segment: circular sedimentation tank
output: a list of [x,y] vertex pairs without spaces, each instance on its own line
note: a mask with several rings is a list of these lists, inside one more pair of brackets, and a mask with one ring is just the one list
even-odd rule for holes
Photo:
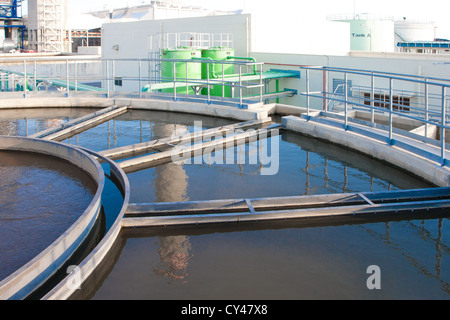
[[[234,65],[230,64],[214,63],[209,63],[209,68],[205,62],[202,66],[202,78],[207,80],[208,76],[208,67],[209,69],[209,80],[219,80],[222,78],[222,74],[225,75],[235,74]],[[202,58],[217,61],[227,61],[230,57],[234,56],[234,49],[226,47],[212,47],[207,49],[202,50]],[[214,85],[210,90],[210,96],[218,96],[231,97],[231,88],[227,86],[218,85]],[[202,94],[207,95],[208,93],[206,88],[202,89]]]
[[82,151],[60,143],[16,136],[0,136],[0,170],[4,184],[1,189],[0,219],[2,244],[0,251],[2,257],[0,287],[0,299],[24,299],[31,296],[51,282],[66,275],[64,268],[66,264],[72,262],[81,254],[80,249],[89,247],[89,252],[98,243],[97,239],[90,245],[92,237],[97,238],[98,223],[101,216],[101,198],[105,182],[104,171],[95,158]]
[[0,150],[0,173],[2,177],[2,184],[0,188],[0,247],[0,281],[17,270],[45,249],[72,225],[89,205],[93,198],[97,187],[91,177],[82,170],[65,161],[39,153]]
[[[195,81],[196,79],[200,80],[202,77],[201,64],[197,62],[162,62],[161,70],[161,74],[163,82],[172,82],[174,79],[174,75],[177,81],[185,81],[186,77]],[[188,60],[201,57],[201,51],[197,49],[186,47],[181,48],[164,49],[160,52],[163,59],[173,59]],[[194,94],[193,89],[189,87],[187,92],[185,86],[176,88],[176,94]],[[174,88],[162,89],[161,92],[174,92]]]
[[[260,221],[247,225],[243,223],[209,226],[145,228],[125,228],[110,249],[107,259],[71,298],[76,299],[202,299],[259,298],[263,299],[354,298],[423,298],[426,291],[429,297],[448,298],[448,268],[439,269],[439,274],[432,273],[434,267],[448,258],[448,226],[442,218],[424,220],[383,218],[378,214],[368,220],[348,219],[331,223],[282,221],[272,225]],[[201,154],[182,166],[170,162],[127,174],[132,190],[131,203],[137,203],[208,200],[280,196],[359,192],[386,192],[400,189],[427,188],[433,186],[390,165],[320,140],[313,139],[287,130],[277,138],[266,138],[264,144],[258,144],[259,151],[271,154],[277,140],[279,144],[279,170],[276,175],[260,176],[261,165],[244,158],[239,162],[241,151],[237,145],[232,150],[233,164],[208,163]],[[102,150],[170,137],[179,128],[191,133],[195,120],[201,119],[204,128],[213,128],[237,122],[214,117],[168,112],[130,109],[128,113],[79,134],[65,142],[94,150]],[[381,266],[383,271],[384,291],[367,290],[367,266],[374,263]],[[219,156],[214,155],[215,162],[225,161],[227,154]],[[430,252],[436,255],[436,262],[429,258]],[[418,284],[416,290],[411,290],[411,283]]]

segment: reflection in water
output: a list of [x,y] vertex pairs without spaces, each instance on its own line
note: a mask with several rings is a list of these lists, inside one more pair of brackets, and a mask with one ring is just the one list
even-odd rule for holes
[[[429,279],[437,280],[442,291],[450,295],[450,280],[448,277],[448,270],[442,270],[442,264],[449,258],[450,252],[450,247],[443,238],[444,222],[443,218],[428,220],[419,220],[420,223],[414,220],[405,221],[401,224],[403,237],[399,236],[398,224],[394,224],[391,222],[384,223],[385,229],[375,229],[372,224],[358,226],[374,239],[381,243],[385,244],[388,248],[394,251],[397,255],[405,258],[412,268],[422,275]],[[409,245],[414,242],[416,245]]]
[[167,237],[160,237],[160,247],[157,249],[161,259],[160,265],[156,268],[154,268],[154,272],[159,275],[177,280],[185,280],[188,275],[187,272],[188,265],[191,258],[190,250],[192,249],[188,236],[169,236]]
[[[175,280],[184,280],[187,276],[187,268],[191,257],[189,252],[191,248],[190,242],[188,236],[171,236],[167,237],[160,237],[160,246],[158,250],[160,257],[160,263],[158,267],[154,268],[154,272],[158,275],[171,278]],[[156,168],[155,187],[155,193],[158,202],[175,202],[188,201],[187,193],[188,177],[182,166],[170,163],[164,166],[159,166]],[[155,124],[153,128],[154,135],[162,137],[170,137],[172,134],[187,131],[187,128],[183,126],[160,124]]]

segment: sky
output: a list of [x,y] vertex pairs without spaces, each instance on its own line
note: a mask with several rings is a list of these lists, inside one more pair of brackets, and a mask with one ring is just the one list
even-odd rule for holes
[[[388,16],[392,16],[396,19],[401,19],[405,17],[410,20],[419,20],[434,21],[438,27],[438,33],[443,34],[450,34],[450,22],[448,18],[448,14],[450,7],[450,1],[446,0],[333,0],[219,0],[178,0],[178,2],[214,9],[230,10],[239,9],[243,9],[248,12],[266,17],[269,23],[276,22],[280,17],[288,12],[287,18],[292,19],[300,18],[303,16],[323,18],[331,14],[342,14],[365,13]],[[129,5],[149,4],[152,0],[69,0],[69,4],[72,12],[82,13],[100,9],[120,8]]]

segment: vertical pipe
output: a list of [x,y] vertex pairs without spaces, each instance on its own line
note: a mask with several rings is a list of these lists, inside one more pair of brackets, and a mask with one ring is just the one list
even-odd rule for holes
[[263,66],[264,65],[260,64],[260,102],[264,101],[263,100],[263,76],[262,78],[263,72]]
[[109,80],[109,61],[107,58],[106,63],[106,83],[107,91],[107,95],[108,99],[110,97]]
[[209,74],[210,66],[209,64],[208,61],[206,66],[207,68],[207,100],[209,104],[210,102],[210,84],[209,86],[210,80],[210,72]]
[[310,91],[309,73],[309,69],[306,69],[306,89],[307,97],[306,95],[307,102],[306,100],[307,110],[307,118],[309,121],[310,107],[310,95],[309,97]]
[[446,140],[445,136],[446,116],[446,89],[447,89],[444,85],[442,88],[442,99],[441,120],[441,166],[445,166],[446,149],[445,148]]
[[27,71],[26,60],[24,60],[24,79],[23,90],[25,93],[24,92],[24,97],[26,97],[27,85]]
[[138,66],[139,70],[138,71],[139,75],[138,86],[139,98],[142,98],[141,91],[142,91],[141,88],[142,77],[141,73],[142,65],[142,61],[140,58],[138,61]]
[[224,74],[224,62],[222,62],[222,98],[226,97],[225,96],[225,89]]
[[242,67],[240,63],[239,65],[239,84],[240,100],[240,105],[242,108],[242,100],[243,102],[242,95]]
[[345,98],[345,130],[347,130],[348,126],[348,80],[348,76],[346,72],[344,76],[344,80]]
[[326,76],[327,72],[323,67],[322,83],[323,101],[323,111],[328,111],[326,109],[327,104],[326,93]]
[[188,89],[189,91],[188,86],[188,63],[190,63],[186,61],[186,96],[187,96],[189,92]]
[[393,79],[391,78],[389,78],[389,143],[392,144],[393,142],[393,125],[392,121],[393,119],[392,115],[393,117],[392,111],[393,113]]
[[375,114],[374,103],[375,95],[374,97],[375,92],[374,79],[374,72],[372,72],[371,79],[371,103],[370,101],[371,109],[371,122],[374,123],[375,121]]
[[69,83],[69,62],[67,58],[66,63],[66,86],[67,98],[69,95],[69,90],[70,92]]
[[176,73],[175,66],[176,68],[175,61],[172,62],[173,72],[172,71],[173,75],[173,84],[174,96],[173,98],[176,102],[177,97],[176,86]]
[[428,83],[428,79],[425,79],[426,83],[425,84],[425,122],[425,136],[428,137],[428,124],[429,116],[428,111],[429,105],[429,101],[428,88],[429,90]]
[[34,62],[34,89],[32,90],[37,91],[37,63],[35,59]]
[[74,74],[75,90],[77,93],[78,89],[78,64],[75,60],[74,67]]
[[[276,86],[276,92],[279,92],[279,79],[277,79],[275,80]],[[277,96],[277,103],[281,102],[280,101],[280,100]]]
[[115,88],[115,84],[116,86],[115,81],[115,60],[113,60],[112,63],[112,85],[113,91],[114,93],[116,89]]

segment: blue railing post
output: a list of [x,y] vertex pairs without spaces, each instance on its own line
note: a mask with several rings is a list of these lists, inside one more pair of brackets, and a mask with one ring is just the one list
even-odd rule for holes
[[392,144],[393,144],[393,79],[391,78],[389,78],[389,143]]
[[344,80],[345,98],[345,130],[349,129],[348,128],[348,75],[346,72],[344,75]]
[[446,116],[446,87],[442,85],[442,99],[441,120],[441,165],[445,167],[445,159],[446,155],[445,142],[446,141],[445,136]]

